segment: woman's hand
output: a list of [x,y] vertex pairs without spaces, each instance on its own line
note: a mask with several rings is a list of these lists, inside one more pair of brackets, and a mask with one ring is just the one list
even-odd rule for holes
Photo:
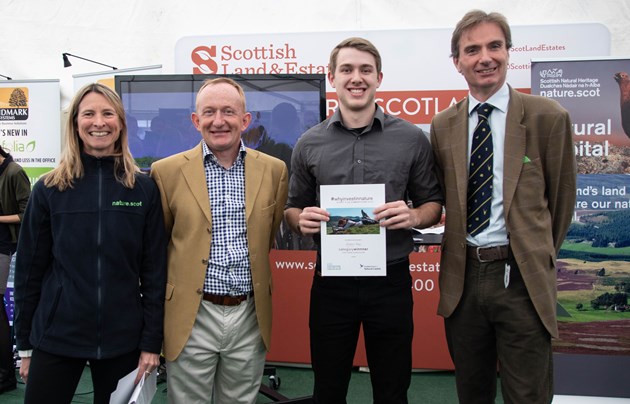
[[31,357],[25,357],[21,359],[21,365],[19,371],[20,376],[24,382],[25,383],[27,383]]
[[151,353],[142,351],[139,358],[138,367],[138,373],[134,383],[136,384],[140,381],[144,374],[148,375],[160,365],[159,354]]

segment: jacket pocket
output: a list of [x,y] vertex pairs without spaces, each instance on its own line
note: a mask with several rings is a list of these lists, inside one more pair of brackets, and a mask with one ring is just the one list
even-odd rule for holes
[[264,214],[269,215],[274,213],[276,204],[276,202],[275,200],[272,204],[261,209],[261,213]]
[[542,160],[539,158],[534,158],[529,162],[523,164],[521,175],[527,178],[533,176],[541,181],[543,179],[543,175]]
[[59,286],[55,294],[54,299],[47,316],[46,321],[44,328],[44,330],[48,330],[52,324],[58,307],[62,291],[62,287],[60,286]]

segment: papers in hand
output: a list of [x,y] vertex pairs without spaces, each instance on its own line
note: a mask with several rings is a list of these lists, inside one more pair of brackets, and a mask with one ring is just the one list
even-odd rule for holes
[[321,276],[386,276],[386,233],[385,228],[380,226],[373,213],[375,208],[385,203],[385,184],[344,184],[342,185],[320,185],[320,207],[328,211],[330,218],[328,222],[321,221]]
[[139,369],[136,369],[119,380],[116,390],[110,395],[110,404],[150,404],[157,389],[157,370],[155,370],[149,374],[145,373],[142,377],[138,384],[134,386],[134,382]]

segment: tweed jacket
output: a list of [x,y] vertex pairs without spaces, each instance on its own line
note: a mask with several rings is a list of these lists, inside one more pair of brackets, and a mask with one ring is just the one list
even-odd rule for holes
[[[212,220],[202,154],[202,143],[192,149],[158,161],[152,165],[151,175],[156,181],[161,192],[165,223],[168,238],[168,279],[166,284],[164,347],[163,352],[167,360],[172,361],[176,359],[189,339],[203,295],[203,287],[209,255],[212,232]],[[268,350],[270,346],[272,311],[272,279],[269,261],[269,250],[273,246],[274,238],[283,217],[283,212],[288,190],[288,171],[285,163],[278,159],[248,148],[245,159],[245,186],[247,235],[257,318],[263,340]]]
[[[555,268],[557,255],[572,219],[576,195],[576,165],[569,113],[554,100],[521,93],[511,88],[505,132],[503,195],[503,207],[510,246],[534,306],[543,324],[554,338],[558,335],[556,316],[557,285]],[[468,118],[468,97],[435,116],[431,128],[431,141],[445,197],[446,220],[442,246],[438,314],[448,318],[457,307],[463,293],[466,263],[466,226]]]

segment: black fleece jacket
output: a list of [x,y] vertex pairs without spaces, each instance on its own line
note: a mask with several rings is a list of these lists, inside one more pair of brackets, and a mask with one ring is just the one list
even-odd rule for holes
[[18,350],[38,349],[61,356],[91,359],[113,358],[136,350],[160,353],[163,335],[163,309],[166,279],[166,240],[159,191],[153,180],[144,174],[137,174],[134,189],[126,188],[114,178],[114,158],[97,158],[83,154],[84,177],[75,181],[73,187],[61,192],[55,187],[46,187],[41,179],[36,183],[26,210],[19,239],[15,275],[16,335]]

